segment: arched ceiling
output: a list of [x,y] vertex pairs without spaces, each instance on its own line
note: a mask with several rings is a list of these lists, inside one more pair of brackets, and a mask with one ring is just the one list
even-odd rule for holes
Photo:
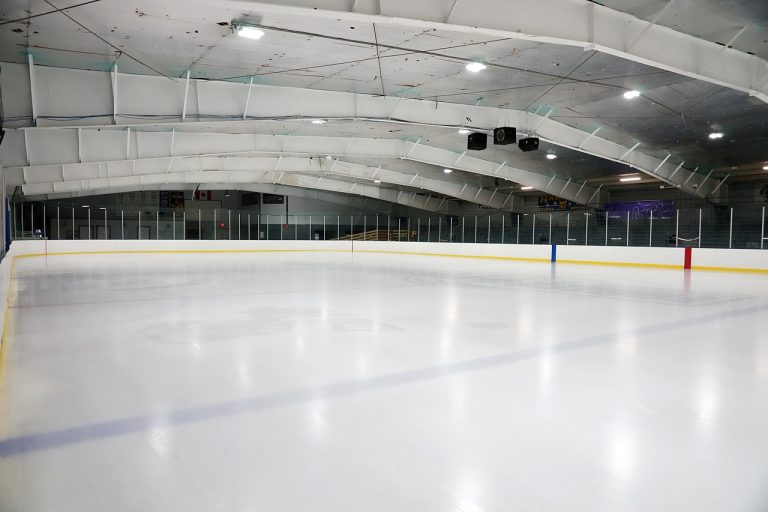
[[[714,183],[732,174],[759,173],[768,157],[763,141],[768,134],[768,106],[761,99],[766,51],[766,12],[762,2],[710,0],[617,1],[600,6],[584,0],[554,0],[513,2],[453,0],[402,1],[398,0],[334,0],[263,2],[186,0],[125,2],[114,0],[7,0],[0,9],[0,62],[32,63],[36,66],[119,72],[122,78],[131,74],[165,76],[182,88],[187,72],[197,86],[188,108],[195,116],[220,115],[208,106],[200,89],[215,81],[385,96],[394,101],[410,99],[499,109],[496,121],[454,118],[451,122],[487,129],[512,122],[506,112],[530,112],[534,119],[585,134],[579,143],[564,143],[560,136],[546,138],[539,153],[523,154],[515,148],[492,148],[483,158],[575,183],[611,184],[611,177],[641,169],[653,180],[659,162],[661,178],[669,177],[682,162],[684,171],[701,175],[690,183]],[[316,127],[288,119],[255,120],[223,122],[196,116],[176,128],[179,132],[284,134],[289,133],[336,137],[377,138],[418,141],[460,153],[464,141],[442,122],[434,126],[359,121],[344,117]],[[696,73],[685,67],[696,62],[668,63],[669,52],[659,51],[656,59],[648,57],[653,37],[673,37],[681,44],[696,46],[710,60],[724,59],[736,67],[748,62],[754,78],[748,88],[734,79],[746,77],[732,69],[733,84],[701,65]],[[32,125],[31,107],[16,90],[10,103],[8,71],[5,65],[0,80],[5,89],[5,126]],[[633,151],[655,163],[628,168],[619,154],[580,147],[591,133],[605,142]],[[120,125],[149,121],[132,115],[166,115],[157,121],[178,121],[177,104],[168,104],[167,112],[158,112],[149,101],[121,111]],[[260,25],[267,34],[257,42],[235,36],[229,24],[234,19]],[[477,187],[499,184],[470,170],[447,179]],[[47,124],[109,124],[107,118],[86,121],[71,113]],[[620,22],[628,22],[628,40],[609,42],[608,34]],[[579,39],[581,15],[592,16],[592,40]],[[472,59],[488,63],[488,69],[476,75],[463,68]],[[378,159],[347,155],[346,161],[376,167]],[[410,173],[429,172],[430,163],[408,162]],[[572,11],[571,29],[554,20]],[[635,88],[643,94],[629,102],[622,93]],[[713,131],[725,132],[724,140],[712,141],[706,136]],[[540,32],[510,32],[515,23]],[[543,155],[557,152],[557,161],[544,160]],[[518,9],[519,16],[506,17],[509,8]],[[43,85],[57,94],[54,83]]]

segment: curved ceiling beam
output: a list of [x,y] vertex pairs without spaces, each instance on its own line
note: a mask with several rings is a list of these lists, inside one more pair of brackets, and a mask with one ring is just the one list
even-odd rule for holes
[[[10,184],[31,185],[44,185],[93,179],[104,179],[133,176],[163,175],[170,179],[182,173],[202,170],[219,172],[219,179],[226,178],[226,183],[241,184],[260,180],[266,172],[273,179],[283,173],[301,173],[326,177],[342,176],[360,180],[371,184],[376,180],[390,184],[421,189],[497,209],[507,208],[511,210],[515,199],[510,193],[498,193],[493,189],[484,189],[449,179],[436,179],[416,173],[406,173],[381,167],[371,167],[335,159],[331,161],[319,158],[273,157],[247,158],[213,157],[187,157],[175,159],[169,158],[143,160],[137,174],[132,162],[129,172],[118,164],[105,165],[85,163],[22,167],[23,181],[10,180]],[[25,193],[38,190],[32,186],[24,189]]]
[[280,0],[280,2],[241,2],[252,13],[323,17],[361,22],[457,31],[475,34],[581,47],[587,50],[594,50],[744,92],[768,102],[768,62],[756,56],[683,33],[586,0],[485,0],[481,5],[475,0],[421,0],[414,2],[395,0]]
[[318,177],[289,173],[272,176],[268,174],[251,174],[248,181],[240,183],[226,181],[222,183],[222,173],[218,171],[191,171],[176,173],[149,174],[138,176],[132,176],[76,180],[51,183],[42,183],[23,185],[22,189],[26,195],[43,195],[61,193],[70,193],[91,190],[121,190],[132,187],[149,185],[154,186],[174,184],[209,184],[227,187],[236,184],[273,184],[363,196],[433,212],[439,211],[445,200],[416,193],[410,193],[368,185],[331,179],[326,177]]
[[[445,128],[447,133],[471,119],[474,129],[489,130],[500,124],[517,127],[519,132],[532,133],[556,145],[616,162],[620,162],[693,195],[705,198],[717,185],[717,180],[704,181],[674,158],[660,159],[644,153],[642,145],[628,147],[539,115],[521,111],[449,103],[272,86],[253,86],[249,97],[249,84],[209,81],[194,82],[197,102],[189,108],[188,115],[211,116],[219,121],[181,122],[181,112],[176,120],[136,122],[136,116],[168,111],[167,105],[179,104],[185,89],[161,77],[138,75],[121,75],[119,111],[135,112],[131,118],[115,114],[115,119],[120,125],[81,126],[82,134],[70,131],[64,155],[69,160],[57,160],[45,142],[49,131],[72,130],[72,125],[83,125],[87,120],[69,119],[44,120],[45,115],[99,111],[112,112],[114,104],[106,73],[41,67],[35,71],[42,81],[58,84],[38,100],[39,124],[57,125],[23,130],[8,130],[0,155],[0,162],[7,167],[40,163],[56,163],[104,159],[88,140],[98,129],[123,142],[122,160],[139,157],[183,154],[182,134],[165,131],[155,147],[149,145],[149,136],[137,134],[136,129],[167,129],[211,131],[264,131],[264,125],[254,127],[248,124],[261,120],[318,118],[352,120],[372,120],[414,125],[413,130],[434,134]],[[334,129],[307,124],[306,132],[344,134],[348,129],[358,130],[354,124]],[[11,64],[3,71],[10,75],[9,81],[25,76],[23,65]],[[463,146],[464,139],[458,136],[445,145],[455,150]],[[67,91],[100,90],[101,94],[78,95]],[[23,106],[27,100],[11,96],[7,97]],[[130,130],[128,134],[114,134],[121,129]],[[534,184],[516,180],[520,183],[541,189]],[[207,111],[198,112],[198,105],[204,105]],[[147,143],[138,148],[142,136]],[[20,83],[14,91],[24,91]],[[235,120],[221,121],[221,117]],[[687,163],[693,168],[697,162]]]
[[[262,193],[317,200],[328,203],[383,213],[389,213],[393,204],[382,200],[375,200],[364,196],[272,184],[250,184],[242,185],[206,183],[204,189],[209,190],[223,190]],[[198,189],[199,184],[187,183],[183,184],[161,184],[139,185],[116,188],[98,189],[42,194],[26,195],[27,199],[35,201],[53,200],[98,195],[140,191],[147,190],[153,191],[164,190],[173,191]]]
[[[597,189],[552,175],[548,176],[472,156],[468,152],[456,153],[450,150],[402,140],[332,137],[174,132],[135,132],[116,130],[71,128],[50,130],[27,129],[25,143],[32,168],[26,165],[25,180],[31,182],[49,179],[43,175],[40,166],[87,163],[95,177],[106,175],[129,175],[144,172],[145,168],[154,169],[159,158],[168,165],[182,157],[199,156],[231,157],[262,154],[316,157],[324,155],[407,160],[504,179],[582,204],[604,202],[608,197]],[[229,158],[229,164],[236,170],[251,170],[257,161]],[[205,168],[219,164],[201,159],[199,164]]]

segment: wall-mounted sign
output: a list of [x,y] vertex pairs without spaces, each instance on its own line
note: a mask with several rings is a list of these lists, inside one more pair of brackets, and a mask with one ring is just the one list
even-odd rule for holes
[[161,209],[171,209],[180,211],[184,209],[184,193],[181,191],[161,191],[159,198],[159,205]]
[[538,197],[538,206],[541,211],[566,211],[579,208],[578,204],[571,201],[550,195]]
[[152,210],[157,209],[160,203],[160,193],[157,191],[139,191],[116,194],[115,197],[115,202],[116,206],[122,208],[146,210],[147,209]]
[[267,204],[274,205],[284,204],[284,196],[280,195],[270,194],[265,193],[262,200],[263,204]]
[[645,201],[640,201],[609,203],[606,206],[606,212],[620,215],[623,219],[629,212],[630,220],[650,219],[652,213],[654,219],[671,219],[675,217],[676,209],[676,204],[674,200],[647,200]]

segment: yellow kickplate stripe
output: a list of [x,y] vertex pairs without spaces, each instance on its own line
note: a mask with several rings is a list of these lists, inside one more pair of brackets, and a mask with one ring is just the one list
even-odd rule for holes
[[243,249],[241,250],[135,250],[113,251],[89,251],[67,252],[31,253],[14,256],[14,258],[24,258],[48,256],[89,255],[138,254],[196,254],[219,253],[313,253],[317,252],[328,253],[350,253],[350,250],[309,249],[304,250],[294,249],[275,249],[271,250],[263,249]]
[[440,253],[413,252],[403,251],[386,251],[364,250],[355,250],[354,253],[367,253],[390,254],[405,255],[458,258],[492,260],[513,261],[530,262],[536,262],[551,263],[551,260],[547,258],[529,258],[515,257],[497,256],[475,255],[450,254]]
[[708,271],[719,272],[726,272],[749,273],[764,273],[768,274],[768,268],[758,269],[760,268],[746,268],[724,267],[697,266],[696,266],[692,266],[692,270]]
[[4,315],[2,333],[0,337],[0,382],[2,384],[5,353],[6,353],[9,340],[8,334],[10,330],[9,326],[11,319],[11,309],[14,293],[14,283],[15,261],[15,256],[11,261],[11,268],[9,274],[9,280]]
[[609,262],[603,261],[581,260],[564,260],[558,259],[557,263],[585,265],[606,266],[626,267],[645,268],[667,269],[682,270],[684,265],[659,264],[627,262]]

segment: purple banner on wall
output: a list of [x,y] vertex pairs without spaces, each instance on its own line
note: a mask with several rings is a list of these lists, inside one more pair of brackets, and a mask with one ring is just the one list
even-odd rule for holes
[[653,219],[671,219],[675,217],[676,208],[676,204],[674,200],[648,200],[644,201],[623,202],[615,203],[608,203],[605,210],[610,214],[620,214],[624,219],[628,211],[632,220],[649,219],[653,213]]

